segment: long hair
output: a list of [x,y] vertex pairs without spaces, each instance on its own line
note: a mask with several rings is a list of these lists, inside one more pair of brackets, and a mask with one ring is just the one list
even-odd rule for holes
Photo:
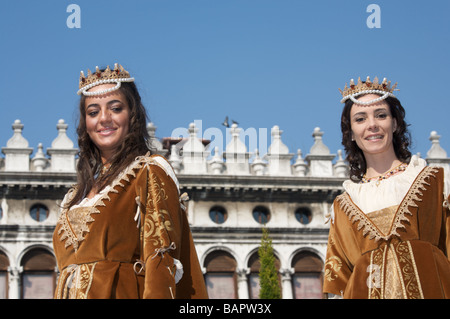
[[[350,100],[346,101],[341,117],[342,146],[343,144],[346,154],[346,159],[349,165],[350,171],[350,179],[356,182],[360,182],[367,169],[366,161],[362,151],[352,139],[352,135],[350,115],[351,108],[354,103]],[[411,137],[408,129],[408,125],[405,120],[405,111],[399,100],[393,97],[388,97],[385,100],[389,106],[392,117],[397,121],[397,128],[393,135],[393,145],[396,156],[401,161],[409,163],[411,156],[409,149],[411,142]]]
[[108,171],[104,174],[99,174],[103,165],[100,151],[90,138],[86,128],[85,95],[81,96],[79,104],[79,123],[77,128],[79,152],[78,154],[77,175],[77,191],[71,201],[68,202],[66,206],[68,208],[78,203],[95,187],[99,192],[114,180],[137,156],[144,155],[150,151],[147,144],[149,136],[146,126],[148,117],[145,108],[142,103],[140,95],[134,82],[123,82],[118,91],[124,95],[130,109],[129,130],[122,143],[111,159],[111,165]]

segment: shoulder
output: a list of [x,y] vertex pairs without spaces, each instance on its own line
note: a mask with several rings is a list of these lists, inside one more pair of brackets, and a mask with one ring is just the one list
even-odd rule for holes
[[336,197],[333,202],[329,210],[328,216],[332,223],[334,224],[335,218],[336,218],[336,214],[339,214],[342,209],[342,202],[347,195],[345,194],[348,194],[344,191],[343,193],[337,196]]
[[171,165],[166,158],[160,155],[151,155],[147,154],[136,158],[137,166],[142,169],[146,169],[150,172],[154,170],[156,166],[163,170],[166,176],[172,180],[175,184],[179,192],[179,183],[176,175]]

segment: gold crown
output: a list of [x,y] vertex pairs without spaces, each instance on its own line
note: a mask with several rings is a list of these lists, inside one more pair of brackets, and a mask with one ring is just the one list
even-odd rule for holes
[[[83,71],[80,72],[79,87],[77,94],[80,95],[82,94],[90,96],[91,95],[98,95],[102,94],[116,90],[121,87],[121,82],[130,82],[134,81],[134,78],[130,77],[130,75],[122,66],[115,63],[113,71],[109,66],[102,72],[97,65],[94,74],[89,69],[86,77]],[[116,83],[116,86],[105,90],[93,92],[86,92],[91,88],[98,85],[107,83]]]
[[[386,98],[389,96],[396,97],[392,94],[397,86],[397,82],[391,87],[391,82],[384,78],[381,84],[376,76],[373,81],[371,81],[369,75],[364,83],[359,77],[356,86],[353,79],[351,79],[349,88],[346,83],[343,92],[340,88],[339,90],[343,97],[340,103],[344,103],[347,99],[351,99],[354,103],[363,104],[371,104],[375,102]],[[357,101],[354,97],[364,94],[370,94],[368,93],[378,94],[382,96],[377,99],[371,101],[365,102]]]

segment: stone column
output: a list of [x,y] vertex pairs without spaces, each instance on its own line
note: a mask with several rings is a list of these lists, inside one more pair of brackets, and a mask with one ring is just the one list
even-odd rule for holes
[[280,272],[281,276],[282,296],[283,299],[293,299],[292,275],[294,273],[292,269],[281,269]]
[[238,299],[249,299],[249,298],[248,277],[246,276],[250,273],[248,268],[237,269],[237,275],[238,295]]
[[21,292],[20,285],[20,275],[23,271],[23,267],[8,267],[9,286],[8,295],[9,295],[8,299],[20,299],[20,290]]

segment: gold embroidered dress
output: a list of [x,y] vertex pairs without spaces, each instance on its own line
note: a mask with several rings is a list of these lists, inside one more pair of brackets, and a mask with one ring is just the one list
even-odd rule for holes
[[[139,157],[119,175],[113,183],[91,199],[85,199],[78,205],[72,206],[70,210],[62,209],[53,237],[54,249],[60,273],[54,298],[99,298],[103,299],[118,298],[207,298],[206,289],[183,204],[180,198],[178,182],[174,173],[168,162],[160,155]],[[63,204],[73,196],[74,188],[65,195]]]
[[343,296],[343,298],[374,299],[383,299],[450,298],[450,263],[449,259],[450,241],[450,216],[448,200],[448,189],[444,180],[444,172],[442,168],[428,167],[423,159],[413,156],[410,163],[404,172],[382,181],[378,185],[374,182],[359,184],[348,181],[344,182],[345,192],[336,198],[333,206],[327,253],[324,271],[324,292]]

